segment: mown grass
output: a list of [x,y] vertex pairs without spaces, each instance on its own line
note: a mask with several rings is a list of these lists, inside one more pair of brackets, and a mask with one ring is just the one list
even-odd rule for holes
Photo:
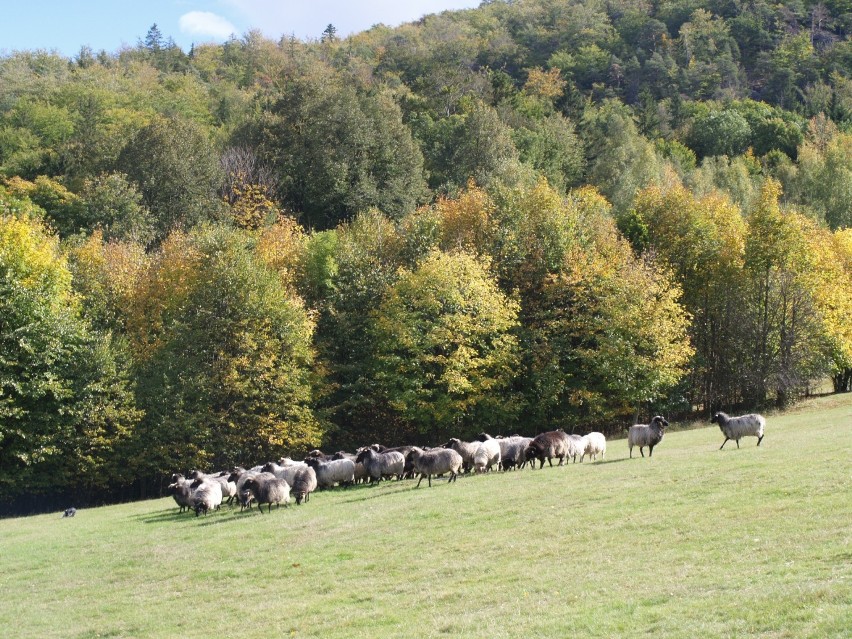
[[316,494],[308,505],[261,514],[227,510],[201,518],[179,514],[171,498],[81,511],[71,520],[57,514],[0,521],[1,584],[0,625],[3,637],[78,638],[111,637],[500,637],[852,637],[852,481],[852,395],[815,399],[786,414],[770,416],[761,448],[753,437],[717,450],[723,439],[717,427],[668,433],[652,458],[628,460],[625,440],[610,441],[606,462],[463,478],[451,486],[439,480],[431,490],[409,481]]

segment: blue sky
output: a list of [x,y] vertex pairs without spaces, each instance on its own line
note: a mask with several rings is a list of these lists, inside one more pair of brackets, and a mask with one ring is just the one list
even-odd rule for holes
[[66,0],[4,2],[0,24],[0,53],[29,49],[55,50],[68,57],[76,55],[84,44],[97,51],[115,52],[125,45],[132,46],[144,37],[151,25],[156,23],[164,37],[170,37],[186,51],[194,43],[225,41],[232,32],[241,35],[251,29],[260,29],[267,37],[277,40],[283,35],[294,35],[300,39],[318,38],[329,23],[334,24],[341,36],[364,30],[379,22],[392,26],[418,19],[424,15],[450,9],[472,8],[479,5],[479,0],[330,0],[89,0],[74,2]]

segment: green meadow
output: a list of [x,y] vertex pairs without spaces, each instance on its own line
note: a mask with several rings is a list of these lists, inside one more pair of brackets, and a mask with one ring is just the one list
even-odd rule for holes
[[593,637],[852,637],[852,394],[813,399],[784,414],[769,414],[765,439],[759,449],[751,437],[717,450],[724,439],[717,426],[681,425],[667,433],[652,457],[627,459],[627,440],[609,440],[606,461],[460,478],[455,484],[406,481],[316,493],[308,504],[260,514],[226,507],[206,517],[180,513],[170,498],[79,511],[74,519],[55,514],[0,520],[0,634],[9,638],[192,637]]

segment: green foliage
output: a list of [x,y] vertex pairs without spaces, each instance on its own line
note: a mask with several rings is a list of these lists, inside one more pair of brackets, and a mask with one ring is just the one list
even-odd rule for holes
[[403,271],[374,315],[375,375],[377,387],[391,407],[434,441],[450,435],[471,436],[478,430],[499,427],[518,410],[508,393],[518,362],[518,344],[511,332],[517,325],[518,305],[501,293],[483,265],[474,257],[463,253],[449,254],[438,252],[430,255],[413,271]]
[[214,193],[222,180],[219,164],[205,133],[198,125],[181,118],[173,117],[156,120],[142,129],[126,144],[117,161],[117,166],[137,187],[142,195],[142,202],[154,218],[156,239],[161,240],[172,230],[190,227],[203,221],[218,218],[220,204]]
[[121,444],[140,417],[133,404],[126,358],[121,357],[109,335],[94,334],[80,316],[78,301],[70,290],[71,276],[58,251],[57,241],[36,220],[5,216],[0,219],[0,394],[0,498],[6,499],[52,491],[82,494],[93,488],[101,488],[122,476],[118,458]]
[[329,228],[361,211],[376,207],[392,217],[398,217],[414,208],[426,195],[422,156],[407,127],[403,125],[400,109],[387,93],[363,94],[326,73],[307,75],[288,84],[264,115],[248,125],[239,135],[258,147],[260,155],[276,173],[281,201],[300,214],[308,227]]
[[168,267],[169,262],[182,260],[180,243],[165,246],[159,276],[168,279],[188,270],[190,279],[177,305],[170,304],[159,312],[159,337],[141,364],[138,401],[146,413],[133,446],[140,455],[138,472],[149,477],[192,466],[226,467],[250,459],[269,459],[319,444],[322,431],[311,411],[313,350],[311,344],[313,326],[299,299],[288,292],[275,272],[259,263],[242,234],[220,228],[199,229],[189,240],[195,255],[187,270]]

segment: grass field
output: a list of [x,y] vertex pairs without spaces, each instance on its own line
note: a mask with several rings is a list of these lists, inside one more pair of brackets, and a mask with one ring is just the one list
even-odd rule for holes
[[758,449],[753,437],[717,450],[723,439],[717,426],[668,433],[651,458],[628,460],[626,440],[610,441],[606,461],[475,477],[415,489],[412,480],[315,494],[309,504],[263,515],[224,509],[205,518],[179,514],[171,498],[79,511],[75,518],[62,519],[59,514],[0,520],[0,635],[7,638],[194,637],[595,637],[852,637],[852,394],[815,399],[788,413],[769,416],[766,437]]

